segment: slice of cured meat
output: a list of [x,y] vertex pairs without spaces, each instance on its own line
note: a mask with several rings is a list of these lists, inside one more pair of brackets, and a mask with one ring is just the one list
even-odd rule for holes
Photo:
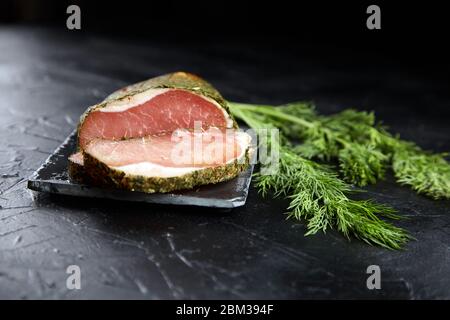
[[78,132],[79,144],[81,148],[85,148],[90,141],[97,138],[112,140],[118,140],[170,132],[180,128],[193,129],[197,122],[204,129],[211,127],[231,128],[236,125],[228,113],[225,102],[218,92],[205,82],[197,77],[186,73],[178,73],[160,77],[124,88],[111,95],[103,102],[90,108],[81,118]]
[[189,189],[199,185],[221,182],[232,178],[248,166],[251,139],[248,134],[233,129],[225,131],[217,129],[211,129],[205,132],[177,131],[172,134],[168,134],[117,141],[101,139],[93,139],[84,150],[84,167],[91,177],[96,178],[96,184],[110,185],[134,191],[153,192],[166,192],[183,189]]

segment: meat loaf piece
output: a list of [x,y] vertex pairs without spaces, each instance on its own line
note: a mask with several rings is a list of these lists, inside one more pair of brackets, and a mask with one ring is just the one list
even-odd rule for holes
[[[199,185],[228,180],[238,175],[248,164],[250,145],[250,136],[241,132],[236,132],[237,124],[229,113],[226,102],[217,90],[208,83],[196,76],[183,72],[179,72],[161,76],[128,86],[113,93],[100,103],[89,108],[81,117],[78,129],[78,145],[80,152],[69,157],[69,173],[75,180],[91,183],[147,192],[165,192],[182,189],[187,189]],[[184,136],[198,137],[208,145],[208,149],[224,150],[224,155],[212,156],[214,162],[205,162],[204,158],[209,156],[208,150],[195,148],[191,150],[191,158],[184,159],[182,163],[174,162],[172,151],[183,146],[174,139],[174,133],[187,130]],[[211,136],[230,137],[230,132],[233,137],[225,142],[216,139],[211,142]],[[210,130],[216,130],[213,135]],[[199,155],[202,160],[198,161]]]

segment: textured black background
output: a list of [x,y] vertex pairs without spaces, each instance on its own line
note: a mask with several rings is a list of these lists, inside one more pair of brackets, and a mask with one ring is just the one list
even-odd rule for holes
[[[304,238],[304,224],[285,220],[283,214],[287,201],[262,199],[252,187],[247,206],[228,213],[190,208],[155,206],[33,194],[25,188],[27,178],[75,127],[78,118],[85,108],[123,85],[168,72],[183,70],[197,73],[212,82],[227,99],[250,102],[279,103],[297,100],[314,100],[320,112],[329,113],[351,107],[372,111],[396,132],[428,149],[439,151],[450,150],[449,71],[445,10],[436,3],[418,6],[401,1],[395,6],[382,3],[382,30],[370,31],[365,28],[365,3],[332,5],[322,2],[294,7],[286,2],[266,3],[227,1],[186,3],[129,1],[108,7],[102,2],[82,2],[82,31],[68,31],[65,27],[65,3],[30,1],[2,1],[0,33],[0,137],[0,298],[396,298],[450,298],[449,257],[450,229],[449,202],[429,200],[395,184],[391,177],[369,188],[366,195],[393,206],[410,219],[399,223],[417,238],[402,252],[393,252],[368,246],[354,240],[349,242],[336,232]],[[65,267],[77,263],[82,269],[82,291],[68,291],[65,286]],[[382,291],[366,290],[366,267],[371,264],[379,264],[382,271]]]

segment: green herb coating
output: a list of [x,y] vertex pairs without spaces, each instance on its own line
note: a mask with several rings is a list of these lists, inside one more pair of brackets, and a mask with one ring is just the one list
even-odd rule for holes
[[68,159],[68,169],[69,177],[73,180],[80,183],[88,183],[89,181],[89,177],[86,172],[83,165],[77,163]]

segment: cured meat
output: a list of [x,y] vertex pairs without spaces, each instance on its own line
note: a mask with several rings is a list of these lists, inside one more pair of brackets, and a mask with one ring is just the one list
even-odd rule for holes
[[213,183],[228,180],[234,177],[248,165],[251,139],[248,134],[234,130],[223,131],[210,129],[206,132],[197,133],[187,131],[179,133],[161,135],[118,141],[99,139],[92,140],[84,150],[84,156],[85,168],[92,177],[98,177],[97,184],[110,185],[135,191],[152,192],[165,192],[182,189],[187,189],[199,185]]
[[[165,192],[181,189],[191,188],[197,185],[220,182],[233,178],[248,165],[250,138],[247,134],[237,131],[237,125],[229,113],[226,102],[210,84],[194,75],[182,72],[178,72],[150,79],[121,89],[113,93],[100,103],[91,107],[82,115],[78,129],[78,142],[80,152],[71,156],[69,160],[69,171],[72,177],[91,183],[147,192]],[[182,149],[183,158],[175,155]],[[199,141],[203,148],[198,148]]]
[[204,130],[211,126],[228,128],[233,126],[233,122],[223,108],[214,101],[185,90],[175,89],[150,89],[131,97],[129,96],[121,100],[116,100],[97,110],[91,112],[86,118],[80,128],[79,143],[82,148],[86,147],[87,143],[96,138],[112,140],[117,140],[158,134],[166,132],[172,132],[179,128],[194,128],[196,120]]
[[205,132],[193,132],[182,130],[178,130],[173,133],[155,136],[150,136],[118,141],[99,139],[95,139],[83,150],[87,153],[104,161],[108,166],[124,166],[137,163],[147,162],[167,167],[174,167],[178,168],[187,167],[200,167],[220,165],[234,159],[238,158],[249,145],[248,137],[245,133],[232,130],[226,132],[216,129],[211,129]]
[[[160,134],[182,128],[194,128],[196,122],[204,129],[211,127],[231,128],[236,125],[227,111],[225,102],[218,92],[203,81],[192,75],[178,72],[172,75],[168,75],[156,78],[143,83],[124,88],[111,95],[103,102],[90,108],[81,118],[78,135],[80,148],[85,148],[89,141],[98,138],[116,140]],[[197,85],[192,86],[193,80]]]

